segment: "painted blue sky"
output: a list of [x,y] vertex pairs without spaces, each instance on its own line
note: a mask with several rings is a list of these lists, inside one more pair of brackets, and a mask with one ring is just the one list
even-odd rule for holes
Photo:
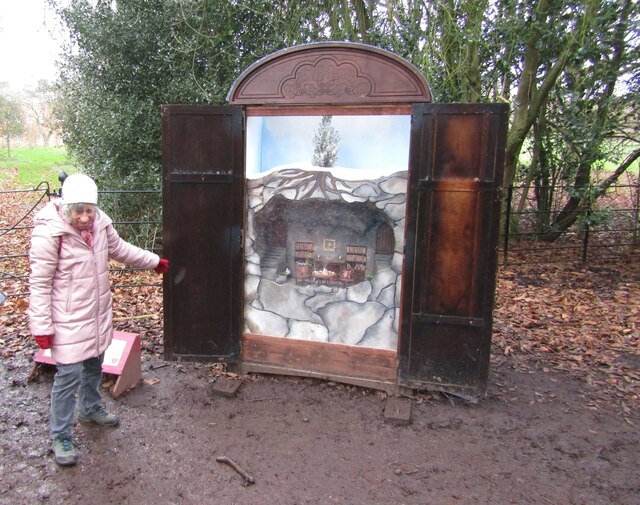
[[[407,169],[410,131],[410,115],[388,115],[368,116],[332,116],[332,126],[339,132],[340,140],[336,167],[377,171],[388,169],[389,173]],[[309,168],[313,155],[313,137],[320,124],[321,116],[298,116],[260,117],[250,116],[247,121],[247,176],[252,177],[280,166],[297,166],[304,169]]]

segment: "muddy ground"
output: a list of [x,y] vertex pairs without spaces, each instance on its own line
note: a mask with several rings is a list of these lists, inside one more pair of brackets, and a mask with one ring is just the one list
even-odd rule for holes
[[[421,394],[412,398],[412,422],[402,427],[384,421],[385,395],[376,391],[309,379],[262,375],[247,375],[235,398],[216,395],[213,390],[217,377],[211,365],[164,362],[157,355],[143,354],[143,383],[116,400],[105,394],[108,406],[121,416],[120,428],[76,427],[75,435],[83,454],[77,467],[63,468],[54,463],[48,441],[48,404],[53,372],[46,371],[34,382],[27,382],[31,353],[27,350],[0,366],[0,431],[2,438],[2,458],[0,466],[0,504],[9,504],[210,504],[540,504],[637,504],[640,490],[639,443],[636,412],[623,411],[619,400],[574,375],[555,370],[539,360],[523,363],[508,356],[493,357],[488,396],[475,405],[441,394]],[[217,456],[228,456],[256,480],[251,486],[229,466],[216,461]]]
[[[108,406],[122,417],[117,429],[77,426],[75,436],[83,456],[74,468],[57,467],[49,450],[48,413],[52,371],[45,372],[34,382],[27,382],[35,346],[26,326],[26,298],[10,298],[0,310],[0,504],[244,505],[475,504],[627,505],[640,503],[640,303],[640,265],[636,249],[630,251],[626,261],[601,266],[591,259],[588,268],[557,263],[558,250],[551,250],[549,265],[509,256],[516,266],[499,269],[488,396],[475,405],[440,394],[417,393],[411,400],[413,421],[404,427],[384,422],[385,395],[380,392],[308,379],[262,375],[245,376],[236,398],[225,398],[213,393],[219,370],[206,366],[162,361],[162,293],[155,287],[114,288],[117,329],[142,334],[144,382],[115,401],[105,394]],[[2,226],[8,227],[20,222],[33,203],[16,194],[2,200]],[[28,250],[27,229],[3,236],[0,252],[11,258]],[[256,480],[249,486],[234,469],[215,460],[227,455]],[[113,285],[140,284],[139,272],[128,277],[114,272]],[[18,276],[27,270],[10,258],[2,268]],[[25,282],[16,280],[11,292],[27,292]]]

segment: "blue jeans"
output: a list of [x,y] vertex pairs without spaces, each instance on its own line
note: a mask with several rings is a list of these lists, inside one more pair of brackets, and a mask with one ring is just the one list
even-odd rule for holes
[[73,429],[76,404],[79,398],[79,410],[81,414],[88,415],[103,407],[102,401],[99,390],[102,376],[102,367],[103,355],[72,364],[58,364],[51,393],[50,428],[52,438],[56,438],[61,435],[70,437]]

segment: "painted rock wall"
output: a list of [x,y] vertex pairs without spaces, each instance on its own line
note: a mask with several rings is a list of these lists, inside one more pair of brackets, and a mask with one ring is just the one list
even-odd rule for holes
[[[245,239],[246,276],[245,285],[245,332],[270,336],[346,344],[395,350],[397,346],[402,260],[403,256],[407,171],[399,172],[373,180],[355,180],[339,177],[340,172],[291,169],[273,171],[262,178],[247,180],[247,235]],[[375,262],[365,281],[343,287],[338,284],[320,285],[313,282],[300,284],[291,276],[275,280],[265,272],[265,261],[258,251],[265,255],[264,247],[257,247],[256,216],[276,195],[291,200],[318,199],[327,201],[368,202],[383,213],[395,236],[395,250],[387,261]]]

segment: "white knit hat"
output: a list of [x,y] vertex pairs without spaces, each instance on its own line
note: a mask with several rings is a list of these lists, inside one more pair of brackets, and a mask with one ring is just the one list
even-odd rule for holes
[[98,193],[96,184],[91,178],[83,174],[74,174],[67,177],[64,181],[62,187],[62,204],[84,203],[97,205],[97,201]]

